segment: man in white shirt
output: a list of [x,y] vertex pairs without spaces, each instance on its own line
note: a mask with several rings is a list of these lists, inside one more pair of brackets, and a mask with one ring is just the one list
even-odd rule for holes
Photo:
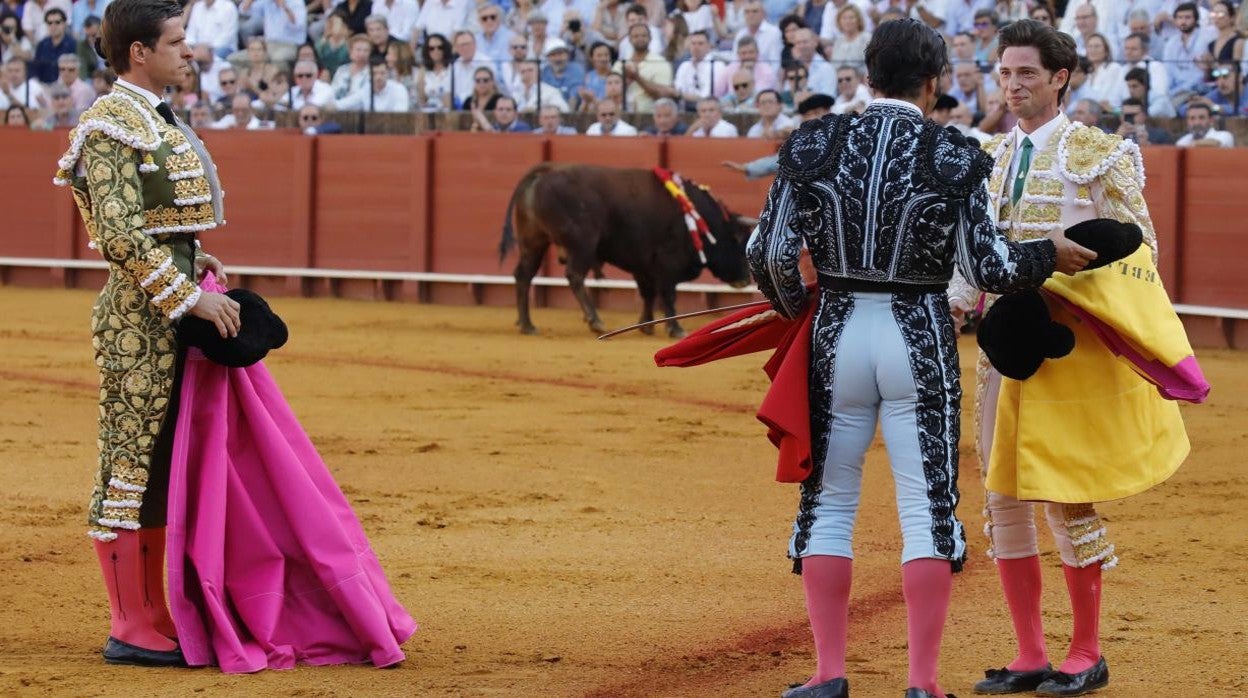
[[522,113],[530,113],[538,110],[539,106],[553,105],[562,113],[567,113],[570,109],[557,87],[540,82],[537,62],[527,60],[520,63],[517,69],[520,81],[517,91],[512,96],[516,98],[518,110]]
[[74,109],[79,113],[92,105],[96,97],[95,90],[91,85],[80,78],[80,66],[77,56],[73,54],[63,54],[57,58],[58,72],[58,79],[49,86],[53,88],[59,85],[69,91]]
[[475,3],[471,0],[425,0],[413,29],[429,34],[437,33],[448,37],[453,36],[456,31],[468,28],[476,29],[474,25],[476,18],[473,10]]
[[288,64],[294,60],[299,46],[307,42],[307,21],[306,6],[303,0],[242,0],[239,7],[240,14],[248,14],[252,17],[261,17],[263,24],[263,33],[270,58],[274,61]]
[[399,113],[410,111],[409,93],[406,88],[398,82],[389,79],[389,72],[384,60],[375,60],[370,64],[371,84],[370,88],[359,90],[336,102],[337,109],[341,111],[355,111]]
[[466,30],[460,30],[454,34],[453,44],[456,58],[451,67],[452,71],[453,105],[458,109],[473,92],[475,81],[475,73],[478,68],[485,67],[489,68],[492,72],[496,70],[495,61],[487,57],[477,55],[476,39],[472,31]]
[[730,138],[738,137],[739,133],[736,127],[732,124],[723,120],[719,101],[714,98],[705,98],[698,101],[697,107],[698,119],[690,127],[688,134],[694,137],[707,137]]
[[499,5],[490,2],[477,8],[477,16],[481,29],[475,36],[479,51],[497,63],[509,60],[509,45],[515,34],[503,25],[504,12]]
[[239,9],[232,0],[198,0],[191,6],[190,15],[186,29],[186,43],[193,45],[208,44],[217,56],[224,59],[239,48],[238,40],[239,28]]
[[220,73],[231,65],[225,60],[217,60],[217,56],[214,52],[214,47],[208,43],[193,45],[194,64],[193,66],[199,75],[200,88],[212,102],[224,95],[220,85]]
[[291,93],[290,98],[293,103],[293,109],[297,111],[307,104],[330,109],[335,108],[334,91],[328,83],[317,79],[317,67],[315,63],[310,61],[301,61],[295,64],[293,73],[295,86]]
[[706,31],[698,31],[689,35],[687,43],[691,58],[680,65],[675,74],[673,86],[681,98],[689,102],[696,102],[704,98],[715,96],[715,82],[720,74],[727,69],[727,64],[710,57],[711,46]]
[[585,136],[636,136],[638,133],[637,129],[619,118],[619,107],[613,100],[601,100],[596,104],[597,121],[588,127]]
[[758,121],[750,127],[746,135],[751,138],[764,138],[776,140],[783,139],[795,128],[799,125],[797,120],[782,114],[782,104],[779,93],[773,89],[767,89],[759,92],[755,98],[755,104],[760,117]]
[[74,0],[72,7],[72,16],[70,20],[71,35],[80,40],[84,35],[84,26],[86,18],[92,16],[102,19],[105,11],[111,0]]
[[550,105],[544,105],[539,112],[538,120],[539,128],[533,133],[543,135],[577,135],[576,129],[562,124],[562,115],[556,106]]
[[26,62],[20,58],[14,57],[4,64],[4,79],[0,80],[0,108],[5,109],[13,105],[23,106],[29,108],[46,108],[49,104],[42,87],[37,80],[27,77]]
[[262,121],[255,115],[251,99],[246,95],[240,94],[233,97],[231,112],[213,124],[212,128],[217,130],[234,129],[257,130],[271,128],[271,124]]
[[734,41],[734,50],[740,40],[744,37],[749,37],[753,39],[758,48],[759,60],[778,68],[783,47],[783,38],[778,27],[766,21],[765,12],[761,0],[745,0],[742,13],[746,25],[737,34]]
[[951,36],[961,33],[974,31],[974,16],[977,11],[983,9],[990,10],[994,9],[994,3],[989,0],[948,0],[945,9],[945,18],[944,31]]
[[1208,104],[1201,102],[1194,102],[1188,106],[1186,118],[1188,132],[1175,143],[1177,147],[1219,147],[1228,148],[1234,146],[1234,139],[1231,133],[1213,128],[1212,112]]
[[1074,38],[1081,56],[1084,52],[1083,38],[1098,31],[1108,39],[1112,48],[1117,46],[1120,35],[1120,28],[1114,24],[1113,19],[1117,15],[1115,5],[1118,0],[1072,0],[1067,7],[1066,12],[1059,23],[1059,30],[1068,34]]
[[625,111],[647,113],[653,111],[656,99],[674,96],[672,66],[662,54],[652,52],[651,28],[643,22],[628,27],[628,36],[624,44],[634,49],[628,58],[621,57],[616,63],[613,70],[622,74],[626,82]]
[[967,105],[972,113],[983,113],[984,105],[980,104],[985,88],[983,76],[977,64],[968,62],[959,62],[954,64],[954,83],[948,91],[948,94],[963,104]]
[[870,90],[863,84],[857,68],[852,66],[842,66],[837,72],[837,81],[836,98],[831,110],[833,114],[862,113],[873,100]]
[[794,45],[792,51],[793,58],[806,67],[808,76],[807,83],[810,90],[817,93],[830,94],[836,94],[836,72],[823,56],[818,53],[818,38],[812,29],[803,28],[798,30],[794,36]]
[[393,39],[406,43],[411,43],[413,32],[420,10],[416,0],[375,0],[372,5],[372,14],[386,18],[389,34]]
[[633,26],[640,25],[647,27],[649,39],[648,48],[649,53],[656,56],[661,56],[665,46],[662,33],[649,23],[647,10],[644,5],[637,4],[629,7],[625,13],[626,29],[618,44],[619,61],[627,61],[631,59],[635,49],[631,36],[631,30]]

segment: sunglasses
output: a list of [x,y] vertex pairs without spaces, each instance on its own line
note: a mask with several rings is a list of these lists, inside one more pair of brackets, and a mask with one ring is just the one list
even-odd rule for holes
[[837,80],[838,84],[843,84],[850,83],[854,81],[853,77],[846,76],[844,77],[839,77]]
[[734,89],[742,89],[751,87],[751,83],[734,83],[733,85]]
[[478,84],[483,84],[493,82],[493,78],[485,77],[481,77],[479,78],[475,78],[475,82]]
[[315,74],[311,73],[296,73],[295,76],[297,78],[310,78],[315,77]]
[[237,82],[234,80],[221,80],[220,79],[219,84],[223,86],[228,85],[233,85]]
[[1214,78],[1218,78],[1228,76],[1232,74],[1231,69],[1225,68],[1220,68],[1212,71],[1211,70],[1211,74]]
[[77,66],[62,66],[57,69],[61,72],[74,71],[78,70]]
[[320,117],[316,115],[300,115],[300,121],[304,122],[319,121]]
[[974,27],[981,28],[991,26],[991,23],[987,21],[978,21],[974,22]]
[[431,44],[427,46],[429,51],[441,51],[445,50],[445,46],[440,44]]
[[499,19],[499,14],[489,14],[487,15],[480,15],[479,18],[482,21],[495,21]]
[[599,116],[604,117],[614,117],[617,115],[616,112],[604,112],[599,114]]

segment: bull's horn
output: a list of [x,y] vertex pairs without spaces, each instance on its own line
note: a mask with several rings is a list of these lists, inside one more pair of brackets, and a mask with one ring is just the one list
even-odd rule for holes
[[752,227],[757,226],[760,222],[758,218],[754,218],[741,215],[738,214],[736,217],[737,221],[741,224],[748,227]]

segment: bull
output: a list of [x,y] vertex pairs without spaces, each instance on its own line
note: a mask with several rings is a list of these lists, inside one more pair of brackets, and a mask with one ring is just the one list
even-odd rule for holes
[[[521,178],[509,202],[500,247],[500,265],[513,247],[519,247],[519,259],[514,270],[518,316],[517,324],[523,334],[536,334],[529,310],[530,286],[551,244],[555,246],[572,291],[584,313],[584,319],[596,334],[606,330],[584,286],[586,275],[593,270],[601,277],[601,264],[608,263],[632,274],[643,301],[641,323],[653,320],[656,295],[661,301],[669,337],[684,337],[684,331],[675,319],[676,284],[697,278],[706,267],[719,279],[737,288],[751,283],[743,248],[757,220],[733,214],[706,191],[685,179],[684,190],[711,233],[700,235],[705,261],[699,256],[682,208],[651,169],[618,169],[579,165],[546,164],[536,165]],[[652,334],[653,326],[642,330]]]

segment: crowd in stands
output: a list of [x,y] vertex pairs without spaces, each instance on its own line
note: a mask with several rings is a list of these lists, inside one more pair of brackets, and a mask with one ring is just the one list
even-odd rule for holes
[[[294,112],[299,128],[318,133],[334,132],[333,112],[462,112],[473,131],[575,133],[571,123],[591,122],[584,134],[634,137],[645,132],[706,137],[783,138],[798,122],[794,108],[814,93],[831,96],[835,113],[860,112],[873,100],[862,60],[872,29],[880,23],[908,15],[945,34],[952,62],[936,118],[980,136],[1003,132],[1014,125],[996,80],[997,34],[1004,24],[1028,17],[1051,24],[1074,37],[1080,56],[1065,107],[1071,117],[1149,145],[1174,142],[1174,134],[1156,124],[1156,119],[1184,119],[1188,130],[1178,145],[1232,145],[1226,120],[1248,115],[1246,38],[1248,19],[1228,0],[1049,0],[560,0],[233,0],[195,0],[187,6],[186,37],[194,52],[193,71],[166,98],[196,128],[270,129],[281,112]],[[68,126],[115,78],[92,48],[108,0],[0,0],[0,103],[8,126],[51,128]]]

